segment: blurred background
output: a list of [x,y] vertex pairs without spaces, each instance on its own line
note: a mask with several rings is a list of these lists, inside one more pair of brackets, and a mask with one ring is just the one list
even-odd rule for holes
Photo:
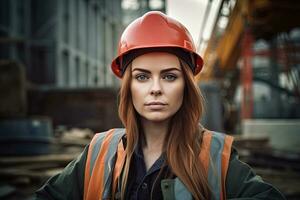
[[281,190],[288,199],[300,199],[300,72],[300,2],[288,0],[125,0],[0,0],[0,199],[30,199],[34,191],[38,188],[51,176],[57,173],[80,153],[95,133],[122,126],[117,113],[119,80],[114,77],[110,69],[111,60],[115,57],[119,38],[126,25],[149,10],[159,10],[178,20],[189,29],[194,39],[199,53],[203,56],[205,65],[202,72],[196,78],[206,100],[206,111],[202,119],[203,125],[212,130],[228,133],[235,136],[235,146],[239,151],[241,160],[250,164],[258,174]]

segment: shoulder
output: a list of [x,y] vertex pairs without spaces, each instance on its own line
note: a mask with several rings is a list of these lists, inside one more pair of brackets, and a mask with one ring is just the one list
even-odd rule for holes
[[125,129],[123,128],[114,128],[103,132],[97,133],[95,134],[90,143],[90,146],[99,145],[100,145],[100,147],[104,140],[105,141],[110,140],[108,141],[114,140],[118,140],[124,136],[125,134]]
[[119,142],[124,135],[125,137],[125,129],[121,128],[115,128],[100,133],[96,133],[92,139],[89,145],[88,152],[88,160],[95,158],[96,158],[100,151],[106,151],[109,149],[115,149],[118,145]]
[[202,133],[203,134],[202,141],[202,148],[212,151],[212,150],[219,151],[226,151],[226,153],[230,155],[232,143],[233,143],[234,137],[220,132],[212,131],[205,129],[204,130]]
[[251,167],[247,164],[239,160],[237,150],[234,148],[232,148],[229,165],[227,174],[226,183],[226,188],[227,198],[231,198],[248,197],[266,199],[285,199],[283,195],[271,184],[264,181],[261,177],[257,175]]
[[233,141],[233,137],[229,135],[222,133],[206,130],[203,133],[201,148],[200,154],[200,158],[206,168],[210,167],[209,166],[208,162],[212,162],[213,166],[218,166],[221,171],[220,172],[225,179],[227,173],[231,152],[232,145]]

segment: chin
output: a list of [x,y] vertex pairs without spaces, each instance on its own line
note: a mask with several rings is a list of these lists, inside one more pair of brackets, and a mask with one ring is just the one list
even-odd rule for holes
[[170,118],[149,118],[147,119],[146,117],[146,120],[153,122],[157,122],[157,123],[166,121],[166,120]]
[[157,122],[161,122],[169,120],[172,116],[170,115],[161,114],[157,113],[157,114],[144,115],[143,118],[148,121]]

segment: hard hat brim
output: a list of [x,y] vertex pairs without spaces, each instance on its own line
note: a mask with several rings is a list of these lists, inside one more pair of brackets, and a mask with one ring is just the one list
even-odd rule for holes
[[[203,60],[201,56],[194,52],[192,52],[188,49],[185,49],[179,46],[157,46],[151,47],[147,46],[146,48],[144,47],[135,48],[114,58],[111,64],[111,68],[113,72],[117,77],[122,78],[127,66],[129,63],[123,68],[121,58],[122,58],[126,55],[130,54],[131,52],[135,52],[142,51],[142,53],[138,53],[137,55],[141,55],[148,52],[167,52],[175,54],[177,57],[181,58],[183,57],[173,52],[172,49],[180,49],[187,52],[191,53],[191,54],[194,58],[195,62],[193,63],[193,67],[188,61],[187,64],[189,65],[193,72],[194,76],[198,74],[201,70],[203,66]],[[130,62],[135,58],[138,56],[134,56],[130,61]],[[167,50],[162,50],[162,48],[164,48]],[[182,59],[185,60],[186,62],[186,59]]]

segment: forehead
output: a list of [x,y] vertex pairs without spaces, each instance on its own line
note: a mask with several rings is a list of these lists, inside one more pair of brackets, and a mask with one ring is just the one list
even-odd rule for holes
[[180,69],[181,68],[180,63],[178,57],[172,54],[164,52],[152,52],[150,53],[144,54],[140,56],[139,56],[132,61],[132,69],[139,68],[147,69],[149,70],[157,68],[158,69],[162,69],[171,67]]

